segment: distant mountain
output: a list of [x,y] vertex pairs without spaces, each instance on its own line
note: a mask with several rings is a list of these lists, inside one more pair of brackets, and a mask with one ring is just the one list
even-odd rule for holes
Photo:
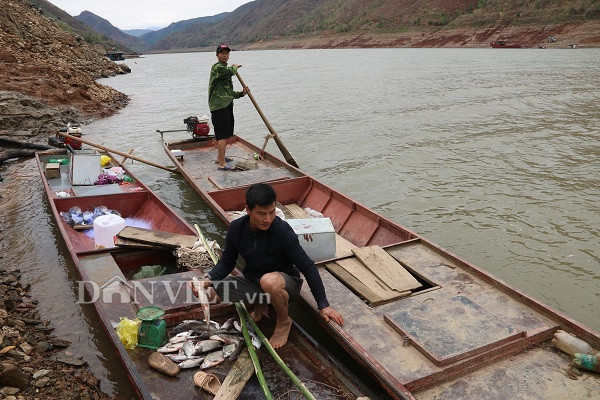
[[144,53],[148,48],[147,44],[137,37],[125,33],[114,26],[107,20],[98,16],[91,12],[86,10],[79,15],[75,17],[78,20],[86,24],[86,25],[103,34],[116,42],[120,43],[138,53]]
[[101,45],[106,51],[111,50],[116,50],[130,53],[133,51],[125,46],[96,31],[82,22],[73,17],[66,12],[45,0],[26,0],[31,4],[35,6],[41,11],[43,15],[55,21],[60,27],[69,32],[78,35],[84,39],[87,43]]
[[[142,37],[148,43],[152,45],[151,50],[160,51],[211,46],[223,41],[231,44],[248,45],[278,40],[283,41],[291,39],[307,41],[311,38],[319,39],[317,46],[328,46],[324,38],[345,35],[348,39],[345,45],[359,47],[362,42],[361,36],[399,37],[408,32],[414,36],[438,34],[451,29],[476,32],[475,41],[485,41],[502,33],[510,35],[512,29],[518,30],[526,26],[532,28],[528,40],[531,44],[539,42],[551,27],[587,24],[593,28],[600,19],[600,0],[538,0],[534,1],[512,0],[262,0],[255,0],[239,7],[220,20],[212,22],[188,20],[185,27],[151,42]],[[468,37],[462,41],[454,42],[453,46],[460,46],[473,41]],[[589,40],[599,40],[596,31]],[[344,43],[336,42],[338,46],[344,47]],[[432,42],[435,47],[441,44]],[[427,42],[420,42],[425,47]]]
[[125,30],[121,29],[122,32],[132,36],[139,37],[147,33],[153,32],[154,31],[159,29],[133,29]]
[[168,26],[162,29],[147,33],[140,36],[140,39],[144,41],[147,44],[151,46],[166,36],[182,31],[191,26],[196,26],[211,25],[228,17],[230,13],[228,12],[221,13],[211,16],[200,17],[187,20],[184,20],[172,23]]

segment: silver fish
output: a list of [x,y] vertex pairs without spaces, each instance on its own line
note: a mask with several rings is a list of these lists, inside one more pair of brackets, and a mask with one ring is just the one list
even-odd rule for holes
[[194,335],[194,331],[190,330],[189,331],[185,331],[180,333],[169,339],[169,343],[182,343],[186,341],[187,340],[195,339],[197,336]]
[[200,366],[203,362],[205,357],[197,357],[195,358],[191,358],[179,363],[178,366],[182,369],[192,368]]
[[[185,354],[181,354],[177,353],[179,354],[167,354],[166,357],[167,357],[172,361],[176,363],[179,363],[189,359]],[[193,356],[192,359],[197,357]]]
[[195,347],[192,341],[188,340],[187,341],[183,343],[182,348],[183,351],[186,356],[189,357],[193,356],[195,351]]
[[227,330],[229,330],[233,329],[234,318],[233,317],[229,319],[221,325],[220,329]]
[[172,353],[178,351],[182,348],[183,344],[184,343],[168,343],[157,350],[158,352],[163,353]]
[[240,322],[236,320],[234,320],[233,323],[235,330],[239,331],[237,332],[242,332],[242,328]]
[[173,328],[173,332],[177,334],[187,331],[192,331],[196,334],[201,334],[208,331],[214,331],[219,329],[219,324],[214,321],[210,321],[210,325],[207,327],[206,321],[192,320],[185,320]]
[[203,353],[204,353],[215,350],[222,347],[224,343],[218,340],[213,340],[209,339],[207,340],[203,340],[199,342],[195,345],[194,353],[197,355]]
[[221,333],[223,334],[219,334],[211,335],[209,339],[218,340],[226,344],[230,344],[233,343],[237,345],[238,345],[242,342],[242,338],[238,336],[230,335],[231,334]]
[[208,330],[210,327],[210,306],[208,296],[206,289],[202,283],[196,277],[192,277],[192,281],[196,289],[198,296],[203,311],[205,322],[206,320],[207,328]]
[[223,356],[225,358],[229,357],[230,355],[234,353],[237,348],[238,344],[232,343],[224,346],[222,350]]
[[200,368],[203,369],[209,368],[217,365],[223,362],[224,361],[223,350],[219,350],[208,354],[205,358]]

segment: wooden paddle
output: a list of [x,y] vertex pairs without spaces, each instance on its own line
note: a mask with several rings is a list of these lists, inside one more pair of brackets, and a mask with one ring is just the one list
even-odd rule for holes
[[127,158],[130,158],[149,165],[172,172],[179,173],[179,171],[165,166],[148,161],[133,155],[118,151],[118,150],[108,148],[102,145],[97,144],[62,132],[58,132],[58,135],[68,138],[70,138],[100,149],[109,152],[117,154]]
[[[279,149],[287,162],[297,168],[298,168],[298,165],[281,140],[279,136],[269,122],[254,98],[253,94],[249,90],[247,93],[250,99],[266,126],[269,131],[273,137]],[[247,87],[241,77],[238,71],[236,75],[240,82],[243,87]]]

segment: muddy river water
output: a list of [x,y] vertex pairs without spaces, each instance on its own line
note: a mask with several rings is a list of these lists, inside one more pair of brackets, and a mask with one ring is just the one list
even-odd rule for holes
[[[244,65],[239,71],[268,118],[304,171],[404,226],[419,233],[528,294],[588,326],[600,331],[600,107],[600,50],[482,49],[368,49],[360,50],[311,50],[232,52],[230,62]],[[1,195],[6,212],[2,217],[2,262],[22,271],[25,283],[30,283],[44,318],[52,320],[58,336],[72,341],[71,351],[86,358],[106,392],[128,397],[131,393],[91,306],[77,304],[77,276],[54,221],[33,161],[27,160],[2,167]],[[124,151],[133,148],[136,155],[163,164],[169,164],[156,130],[183,129],[185,116],[208,114],[207,89],[209,70],[216,57],[211,53],[152,55],[126,61],[133,73],[101,81],[131,96],[130,105],[114,116],[83,127],[85,138]],[[223,239],[225,227],[180,176],[136,162],[128,167],[191,223],[199,223],[211,236]],[[236,134],[260,146],[267,131],[248,98],[235,100]],[[186,139],[187,133],[165,133],[165,142]],[[278,155],[277,147],[271,141],[266,150]]]

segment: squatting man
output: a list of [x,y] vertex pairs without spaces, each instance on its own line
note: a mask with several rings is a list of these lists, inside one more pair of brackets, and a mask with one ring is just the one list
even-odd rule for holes
[[[329,305],[322,280],[314,263],[308,256],[300,245],[297,235],[287,222],[276,216],[276,194],[271,186],[263,183],[251,186],[246,193],[246,215],[233,221],[230,225],[226,237],[225,247],[222,256],[214,268],[204,276],[200,283],[207,290],[211,303],[218,296],[217,301],[233,302],[242,300],[255,306],[251,316],[254,321],[259,321],[263,316],[269,303],[274,308],[277,319],[275,330],[269,341],[273,348],[280,348],[287,343],[292,321],[288,313],[289,302],[298,298],[303,281],[300,274],[304,276],[314,297],[321,317],[326,321],[332,320],[341,326],[343,322],[343,316]],[[241,276],[228,276],[234,268],[239,254],[246,262]],[[197,292],[193,284],[192,291],[197,296]]]

